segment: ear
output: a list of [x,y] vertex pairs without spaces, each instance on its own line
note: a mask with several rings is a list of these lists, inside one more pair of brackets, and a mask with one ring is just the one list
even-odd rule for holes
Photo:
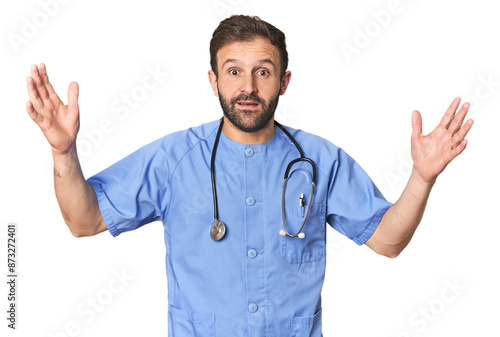
[[280,93],[278,94],[282,95],[285,93],[289,83],[291,79],[291,71],[286,71],[281,81]]
[[219,96],[217,82],[217,77],[215,73],[211,70],[209,70],[208,73],[209,80],[210,84],[211,85],[215,96],[217,97]]

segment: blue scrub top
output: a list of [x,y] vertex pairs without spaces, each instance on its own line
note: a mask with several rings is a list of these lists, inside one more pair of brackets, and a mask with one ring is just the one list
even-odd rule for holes
[[[276,128],[273,138],[265,144],[247,145],[230,140],[222,132],[216,155],[215,169],[220,219],[227,225],[226,236],[220,241],[213,241],[208,233],[214,219],[210,169],[211,153],[220,121],[216,121],[168,135],[140,149],[88,180],[95,190],[102,215],[110,233],[114,236],[133,230],[153,221],[162,220],[166,250],[166,269],[168,281],[168,328],[170,337],[257,336],[321,336],[321,291],[324,279],[326,258],[326,223],[361,246],[370,237],[390,205],[361,167],[340,148],[320,137],[286,127],[302,148],[305,155],[314,161],[317,167],[317,185],[303,239],[280,236],[279,231],[283,229],[282,200],[284,173],[288,163],[299,156],[298,150],[280,128]],[[292,168],[285,198],[285,216],[289,233],[296,234],[301,225],[310,202],[312,170],[308,163],[298,163]],[[305,209],[298,202],[302,193],[306,199]]]

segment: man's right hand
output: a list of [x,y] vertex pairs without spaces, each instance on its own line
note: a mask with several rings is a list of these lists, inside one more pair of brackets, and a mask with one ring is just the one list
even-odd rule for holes
[[79,109],[78,102],[79,88],[77,83],[73,82],[69,85],[68,94],[68,106],[64,104],[54,90],[48,79],[45,64],[41,63],[39,68],[35,65],[31,65],[31,77],[27,77],[27,87],[30,100],[26,104],[26,109],[30,116],[40,128],[51,145],[54,154],[66,154],[76,149],[76,138],[79,128]]
[[68,92],[68,105],[64,105],[54,90],[48,79],[45,66],[42,62],[39,68],[33,64],[31,68],[31,76],[27,80],[27,86],[30,99],[26,104],[26,108],[30,116],[40,128],[51,145],[54,162],[54,183],[56,196],[64,219],[73,235],[78,237],[95,235],[107,229],[99,208],[95,192],[91,185],[85,180],[78,157],[76,149],[76,139],[79,128],[78,85],[75,81],[70,84]]

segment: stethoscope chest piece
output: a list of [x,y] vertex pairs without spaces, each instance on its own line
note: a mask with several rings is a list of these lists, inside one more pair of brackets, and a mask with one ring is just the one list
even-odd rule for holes
[[219,220],[215,220],[212,224],[210,228],[210,236],[214,241],[218,241],[222,239],[224,236],[226,231],[226,227],[224,223],[223,222]]

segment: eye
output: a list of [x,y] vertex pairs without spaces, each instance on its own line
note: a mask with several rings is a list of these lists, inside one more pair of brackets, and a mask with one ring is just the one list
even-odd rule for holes
[[265,76],[269,75],[269,72],[266,70],[260,70],[256,73],[261,76]]
[[238,75],[239,73],[239,71],[235,69],[231,69],[229,72],[230,75]]

